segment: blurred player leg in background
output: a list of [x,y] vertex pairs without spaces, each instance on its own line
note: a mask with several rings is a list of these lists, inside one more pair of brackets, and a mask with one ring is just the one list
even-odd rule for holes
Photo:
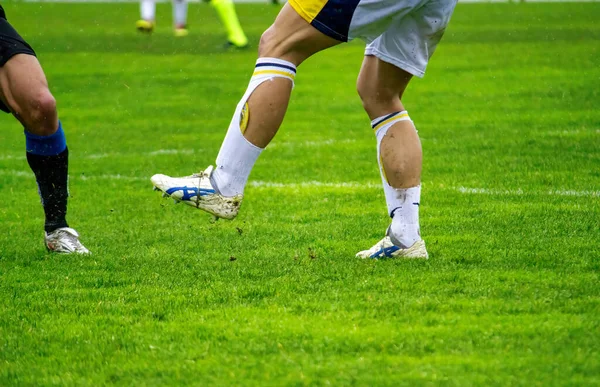
[[319,0],[291,0],[283,8],[274,23],[261,37],[258,60],[247,90],[237,107],[216,161],[216,166],[190,178],[173,178],[163,175],[152,176],[153,185],[167,195],[220,217],[232,219],[238,212],[247,180],[257,158],[279,129],[287,108],[298,65],[315,53],[349,39],[352,35],[365,38],[369,43],[358,83],[359,92],[377,138],[377,152],[387,205],[392,222],[384,238],[370,249],[357,253],[362,258],[398,257],[415,258],[428,258],[427,252],[419,230],[418,210],[420,198],[421,146],[417,133],[402,104],[400,98],[413,75],[423,76],[427,63],[442,35],[457,1],[408,0],[404,2],[381,1],[379,12],[372,12],[374,0],[350,2]]
[[136,22],[136,27],[140,32],[149,33],[153,32],[155,24],[156,8],[155,0],[140,0],[140,11],[141,19]]
[[241,26],[235,10],[235,7],[232,0],[210,0],[211,5],[214,7],[219,17],[227,32],[228,45],[238,48],[245,48],[248,44],[248,40]]
[[48,250],[65,253],[90,253],[79,241],[77,232],[68,226],[66,219],[68,191],[68,152],[64,131],[58,118],[55,100],[49,90],[45,76],[32,48],[24,41],[6,20],[0,6],[0,110],[12,113],[21,123],[25,129],[27,161],[36,178],[39,193],[45,214],[45,240]]
[[[227,33],[227,45],[238,48],[245,48],[248,44],[248,40],[241,26],[232,0],[208,0],[215,10],[218,16],[225,28]],[[156,8],[155,0],[140,0],[140,7],[141,19],[137,21],[136,27],[140,32],[149,33],[153,32],[155,26]],[[174,32],[175,36],[188,36],[187,21],[188,5],[187,0],[172,0],[173,4],[173,16]]]
[[188,36],[187,23],[188,4],[187,0],[173,0],[173,11],[174,33],[176,37]]
[[[152,33],[156,23],[156,5],[155,0],[140,0],[140,9],[141,19],[136,22],[136,27],[140,32],[147,33]],[[188,5],[187,0],[172,0],[173,25],[174,31],[174,35],[178,37],[186,36],[188,35],[187,24]]]

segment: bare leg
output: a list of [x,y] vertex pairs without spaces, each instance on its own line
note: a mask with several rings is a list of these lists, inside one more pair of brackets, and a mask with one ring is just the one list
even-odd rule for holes
[[[259,50],[259,57],[278,58],[292,63],[297,66],[313,54],[342,42],[340,42],[321,33],[300,17],[290,5],[286,4],[271,27],[262,35]],[[247,128],[244,133],[244,137],[253,144],[261,148],[265,148],[275,135],[283,121],[288,106],[293,84],[286,78],[275,78],[267,82],[262,83],[252,94],[248,101],[249,109],[251,116]]]
[[24,54],[18,54],[9,60],[0,70],[0,98],[16,117],[30,133],[40,136],[50,136],[58,130],[58,119],[55,100],[50,91],[43,71],[36,57]]

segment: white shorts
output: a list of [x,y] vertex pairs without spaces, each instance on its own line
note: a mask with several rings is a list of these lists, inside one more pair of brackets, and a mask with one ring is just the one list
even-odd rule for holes
[[333,38],[344,42],[356,38],[364,39],[367,43],[365,55],[373,55],[414,75],[423,77],[427,64],[442,36],[453,12],[457,0],[288,0],[290,4],[300,16],[321,32]]

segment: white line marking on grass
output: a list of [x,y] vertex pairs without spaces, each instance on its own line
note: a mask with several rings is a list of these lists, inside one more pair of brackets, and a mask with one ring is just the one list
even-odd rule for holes
[[346,144],[354,143],[357,141],[354,139],[346,139],[342,140],[328,139],[329,140],[310,141],[306,141],[298,142],[294,141],[280,142],[274,142],[268,145],[268,148],[279,147],[296,147],[300,146],[307,147],[319,147],[324,146]]
[[[118,174],[102,174],[100,175],[70,175],[69,178],[71,179],[87,181],[88,180],[95,180],[99,179],[106,180],[114,180],[137,181],[149,181],[149,178],[130,176],[126,176]],[[10,176],[17,177],[22,177],[34,179],[33,172],[28,171],[8,170],[0,170],[0,175]]]
[[538,191],[534,191],[526,192],[521,189],[505,190],[497,189],[475,188],[459,187],[454,189],[461,193],[470,194],[476,194],[493,195],[502,196],[506,195],[515,196],[520,196],[528,194],[546,195],[553,196],[567,196],[590,197],[600,197],[600,191],[593,191],[585,190],[581,191],[573,190],[560,190]]
[[0,170],[0,175],[5,175],[17,177],[34,177],[33,172],[20,171],[12,170]]
[[[600,191],[584,190],[560,190],[538,191],[525,191],[521,189],[504,190],[500,189],[474,188],[464,187],[457,187],[441,188],[441,190],[451,190],[466,194],[474,194],[504,196],[540,195],[557,196],[594,197],[600,197]],[[367,182],[363,183],[357,182],[329,182],[311,181],[295,183],[288,183],[261,181],[249,181],[248,185],[255,188],[294,189],[326,188],[333,189],[381,189],[381,183]],[[149,176],[145,177],[131,176],[116,174],[102,174],[100,175],[71,175],[71,179],[84,181],[93,180],[117,180],[135,182],[140,181],[149,182]],[[27,171],[9,170],[0,170],[0,175],[17,177],[34,178],[33,173]]]
[[[70,156],[74,159],[90,159],[115,158],[130,156],[141,157],[150,157],[166,155],[191,155],[205,152],[205,149],[158,149],[160,150],[142,153],[105,153],[89,154],[85,153],[73,154]],[[267,148],[290,147],[319,147],[333,145],[348,144],[357,142],[353,139],[337,140],[330,139],[330,140],[317,141],[289,142],[278,142],[270,144]],[[0,155],[0,161],[5,160],[14,160],[25,159],[25,153],[21,154],[11,155]]]
[[95,159],[106,158],[114,156],[113,154],[103,153],[101,154],[89,154],[82,157],[82,158],[91,159]]
[[173,155],[182,154],[187,155],[202,152],[202,150],[184,149],[161,149],[159,150],[150,152],[145,155],[149,156],[168,155]]
[[564,190],[554,190],[548,192],[549,195],[568,196],[593,197],[600,197],[600,191],[586,191]]
[[149,176],[148,178],[142,177],[138,177],[126,176],[118,174],[103,174],[101,175],[94,175],[90,176],[84,175],[73,176],[77,179],[83,180],[83,181],[99,179],[108,180],[114,180],[137,181],[150,181]]
[[600,129],[594,130],[586,130],[575,129],[573,130],[564,130],[552,131],[542,132],[547,135],[554,136],[573,136],[582,134],[585,135],[589,135],[600,134]]
[[521,189],[511,190],[486,189],[484,188],[469,188],[460,186],[462,187],[454,188],[459,192],[467,194],[474,194],[497,195],[523,195],[523,191]]
[[371,183],[345,182],[333,182],[329,183],[325,182],[314,181],[295,183],[283,183],[260,181],[250,181],[247,185],[258,188],[270,188],[287,189],[310,188],[332,188],[336,189],[341,188],[351,188],[355,189],[366,188],[381,188],[381,184]]

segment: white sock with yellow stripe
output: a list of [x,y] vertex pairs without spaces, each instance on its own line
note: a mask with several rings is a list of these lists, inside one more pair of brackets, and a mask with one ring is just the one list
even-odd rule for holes
[[255,69],[246,92],[238,104],[216,160],[216,167],[211,177],[211,181],[214,187],[224,196],[233,196],[242,194],[251,171],[263,149],[258,147],[247,140],[243,134],[247,127],[250,115],[247,102],[252,94],[261,83],[276,78],[288,78],[293,84],[296,73],[296,66],[289,62],[275,58],[259,58],[256,63]]
[[373,120],[371,124],[377,139],[377,156],[389,215],[392,219],[392,224],[388,230],[388,234],[392,240],[392,242],[400,247],[410,247],[416,242],[421,239],[419,227],[419,209],[421,186],[406,188],[394,188],[388,182],[384,168],[380,150],[382,141],[389,129],[398,122],[403,121],[411,121],[407,111],[400,111]]

